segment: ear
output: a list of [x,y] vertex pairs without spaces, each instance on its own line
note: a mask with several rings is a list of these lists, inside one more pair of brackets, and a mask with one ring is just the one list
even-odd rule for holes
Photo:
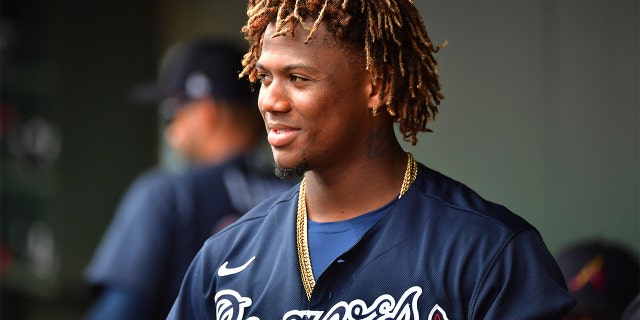
[[382,103],[381,96],[384,97],[384,93],[383,95],[380,94],[383,88],[382,83],[382,78],[375,79],[370,72],[368,72],[367,91],[368,105],[368,109],[374,110],[374,114],[379,107],[380,107]]

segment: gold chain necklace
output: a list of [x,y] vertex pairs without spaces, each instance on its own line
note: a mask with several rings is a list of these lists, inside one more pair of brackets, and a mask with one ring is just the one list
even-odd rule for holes
[[[310,301],[312,292],[315,286],[315,280],[311,264],[307,236],[307,224],[306,187],[306,179],[303,177],[300,186],[296,222],[296,235],[298,256],[301,273],[301,278],[308,300]],[[410,152],[406,152],[407,156],[407,165],[398,199],[402,197],[416,179],[418,168],[417,163]]]

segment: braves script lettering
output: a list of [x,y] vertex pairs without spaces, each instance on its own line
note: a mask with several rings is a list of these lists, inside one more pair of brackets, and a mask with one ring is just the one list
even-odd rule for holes
[[[405,320],[416,320],[420,319],[420,314],[417,305],[418,299],[422,293],[422,288],[415,286],[406,290],[397,302],[392,296],[386,294],[379,297],[369,306],[363,300],[356,300],[349,302],[341,301],[337,303],[329,310],[325,312],[321,311],[305,310],[292,310],[283,315],[282,320],[373,320],[382,319]],[[216,294],[215,299],[217,320],[261,320],[255,317],[244,318],[245,310],[251,306],[252,300],[247,297],[243,297],[237,292],[233,290],[222,290]],[[429,315],[431,317],[435,316],[441,320],[446,320],[446,314],[437,304],[431,311]]]

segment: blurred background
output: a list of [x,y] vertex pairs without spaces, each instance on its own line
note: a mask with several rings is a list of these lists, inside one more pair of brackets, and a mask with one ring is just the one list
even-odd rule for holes
[[[582,239],[597,237],[622,244],[637,255],[640,251],[639,71],[639,4],[637,0],[604,1],[600,0],[476,1],[415,0],[434,43],[450,42],[438,55],[445,99],[432,134],[421,135],[418,147],[405,146],[423,163],[471,186],[486,198],[506,206],[536,226],[553,254]],[[128,185],[143,169],[166,160],[160,136],[162,127],[156,108],[136,106],[127,98],[133,85],[155,79],[162,55],[174,42],[201,35],[217,35],[244,45],[240,29],[245,20],[245,1],[199,0],[78,1],[2,0],[0,26],[0,191],[0,319],[80,319],[90,300],[81,275]]]

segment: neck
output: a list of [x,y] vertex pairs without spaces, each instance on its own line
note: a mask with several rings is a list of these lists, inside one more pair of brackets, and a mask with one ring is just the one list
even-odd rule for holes
[[365,156],[350,162],[355,164],[346,168],[342,168],[335,174],[324,172],[310,171],[305,174],[306,184],[306,192],[307,212],[310,219],[319,222],[326,222],[346,220],[372,211],[382,206],[397,197],[401,188],[407,163],[407,157],[398,144],[394,149],[383,156],[371,158]]

